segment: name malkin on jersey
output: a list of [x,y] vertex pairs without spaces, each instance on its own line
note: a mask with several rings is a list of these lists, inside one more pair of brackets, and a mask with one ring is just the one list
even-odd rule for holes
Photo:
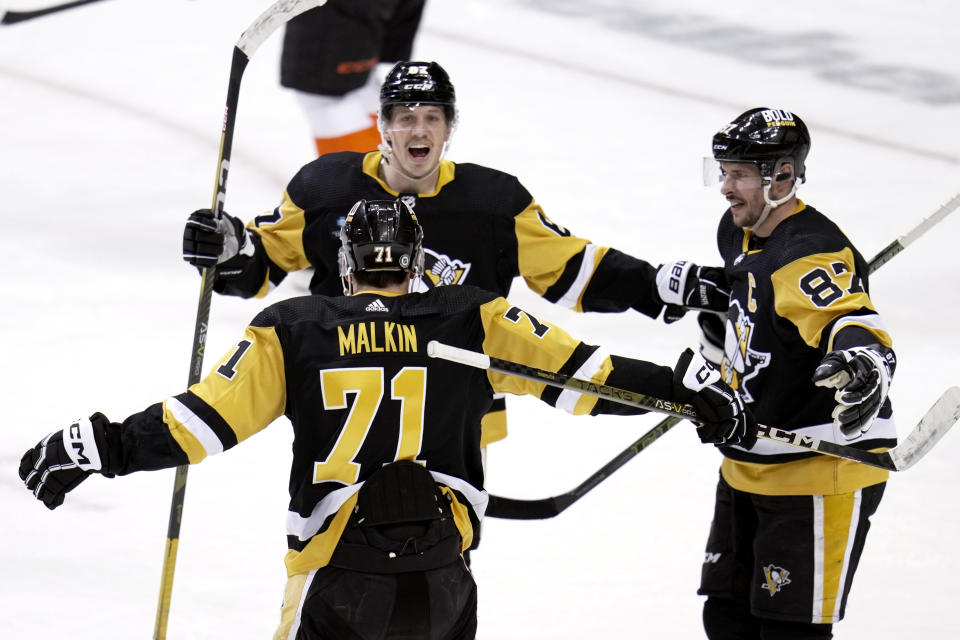
[[372,321],[350,324],[346,326],[337,326],[340,356],[364,353],[417,352],[417,339],[415,326],[386,321]]

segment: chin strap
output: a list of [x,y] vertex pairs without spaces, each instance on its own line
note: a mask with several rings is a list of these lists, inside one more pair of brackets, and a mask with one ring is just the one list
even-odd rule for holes
[[763,186],[764,199],[766,204],[761,213],[757,221],[752,225],[744,228],[751,231],[760,226],[766,219],[772,210],[790,200],[797,192],[797,183],[795,180],[792,188],[783,198],[776,200],[771,200],[769,194],[773,184],[769,182]]

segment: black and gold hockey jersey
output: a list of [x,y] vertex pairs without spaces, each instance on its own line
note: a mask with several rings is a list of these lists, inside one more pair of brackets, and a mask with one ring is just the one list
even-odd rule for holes
[[[515,277],[522,276],[531,289],[548,300],[578,311],[618,312],[633,308],[655,319],[663,306],[654,292],[656,270],[652,265],[611,248],[595,245],[551,221],[515,176],[481,166],[442,161],[436,191],[429,194],[400,194],[390,189],[378,174],[381,152],[362,153],[346,152],[325,154],[304,166],[290,181],[277,208],[249,221],[254,251],[252,256],[240,255],[218,266],[215,291],[231,295],[263,297],[290,272],[314,267],[310,292],[334,296],[343,294],[337,261],[340,244],[339,231],[350,208],[360,199],[387,199],[401,196],[414,211],[424,230],[424,272],[421,289],[458,284],[470,284],[506,297]],[[484,424],[485,444],[506,437],[505,402],[500,397],[489,413]]]
[[514,277],[523,276],[530,288],[550,301],[580,311],[618,312],[633,308],[655,319],[663,306],[654,294],[656,269],[648,263],[578,237],[549,219],[538,204],[514,176],[478,165],[441,161],[437,191],[427,194],[400,194],[390,189],[378,175],[381,153],[342,152],[323,155],[303,167],[288,184],[279,206],[251,221],[247,226],[253,233],[255,248],[254,256],[240,256],[218,267],[216,291],[245,297],[264,296],[272,285],[278,284],[288,272],[315,267],[311,293],[342,295],[337,262],[340,227],[353,204],[361,199],[388,199],[402,196],[415,212],[424,230],[425,267],[424,284],[428,288],[453,284],[470,284],[507,297]]
[[[835,406],[834,390],[815,386],[811,376],[828,351],[873,342],[891,347],[891,340],[869,297],[868,264],[840,229],[821,213],[800,201],[792,214],[777,225],[770,237],[760,238],[734,224],[728,209],[718,227],[718,245],[732,290],[727,322],[723,370],[725,381],[740,390],[759,423],[800,432],[870,450],[896,445],[896,432],[888,399],[870,430],[853,440],[846,440],[832,424],[831,412]],[[845,460],[805,452],[762,439],[749,452],[737,447],[723,447],[725,458],[722,471],[727,482],[736,489],[764,494],[837,494],[885,481],[887,472]]]
[[186,391],[127,419],[122,426],[123,473],[199,462],[242,441],[284,415],[292,424],[294,435],[289,491],[287,570],[292,576],[327,564],[350,515],[362,482],[385,464],[399,459],[422,463],[452,500],[454,517],[465,549],[470,547],[486,506],[480,439],[481,418],[491,402],[491,391],[531,395],[574,414],[637,414],[639,410],[536,382],[426,357],[427,344],[431,340],[668,399],[673,399],[671,368],[612,355],[574,339],[558,327],[534,317],[494,294],[467,285],[396,296],[385,292],[366,292],[348,297],[310,296],[286,300],[268,307],[255,318],[239,341],[204,379]]

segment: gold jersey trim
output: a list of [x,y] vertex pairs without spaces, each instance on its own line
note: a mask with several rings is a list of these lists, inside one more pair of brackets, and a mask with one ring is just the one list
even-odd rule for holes
[[[281,203],[270,215],[259,216],[247,223],[247,228],[258,234],[265,250],[275,264],[286,272],[298,271],[311,266],[305,255],[303,243],[303,233],[305,226],[305,211],[292,201],[287,190],[284,190]],[[270,287],[269,277],[267,277],[255,297],[261,297],[267,294]]]
[[[383,154],[379,151],[374,151],[365,154],[362,164],[362,169],[363,173],[376,180],[383,189],[395,197],[399,197],[400,193],[391,188],[387,184],[379,175],[379,169]],[[448,160],[442,159],[440,164],[437,184],[435,190],[431,193],[420,193],[417,197],[435,197],[445,185],[454,180],[455,176],[455,164]]]
[[743,462],[724,457],[721,467],[722,476],[730,486],[738,490],[761,495],[835,495],[852,492],[865,487],[885,482],[889,476],[888,471],[848,460],[828,456],[819,455],[791,462],[770,464]]
[[[860,286],[851,249],[847,247],[838,252],[815,254],[798,259],[782,267],[770,276],[776,296],[774,304],[776,313],[794,324],[805,342],[813,348],[819,347],[823,329],[834,320],[862,309],[875,310],[868,295]],[[872,327],[865,327],[874,332]]]

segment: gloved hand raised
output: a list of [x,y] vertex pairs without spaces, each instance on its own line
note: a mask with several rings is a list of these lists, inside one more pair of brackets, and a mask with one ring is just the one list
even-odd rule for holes
[[702,442],[723,445],[738,445],[747,449],[751,448],[757,440],[757,422],[745,406],[742,396],[721,380],[720,372],[706,361],[700,354],[695,354],[689,347],[681,355],[674,369],[673,387],[675,399],[693,405],[699,416],[697,432]]
[[108,419],[98,412],[88,419],[82,419],[63,429],[51,433],[23,454],[18,473],[28,489],[51,510],[61,505],[66,494],[86,479],[91,473],[100,472],[110,477],[114,474],[107,473],[106,446],[104,429],[108,423]]
[[209,268],[226,261],[240,253],[251,254],[252,245],[247,238],[247,234],[242,221],[222,211],[219,221],[210,209],[198,209],[190,215],[183,231],[183,260],[199,268]]
[[726,312],[729,306],[730,289],[723,267],[703,267],[687,261],[677,261],[661,264],[656,274],[656,282],[657,294],[666,306],[664,321],[670,323],[680,320],[688,309],[708,310]]
[[881,345],[875,344],[870,346],[861,346],[829,352],[814,371],[813,380],[817,386],[837,389],[835,396],[837,404],[832,413],[834,423],[846,438],[851,439],[867,432],[886,398],[896,365],[896,357],[892,350]]

